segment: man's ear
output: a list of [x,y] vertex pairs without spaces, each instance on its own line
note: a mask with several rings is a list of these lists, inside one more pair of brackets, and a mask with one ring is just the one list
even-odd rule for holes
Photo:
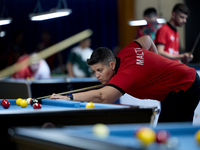
[[115,62],[113,61],[110,62],[110,66],[114,71],[115,67]]
[[171,17],[174,19],[176,14],[177,13],[173,12],[172,13]]
[[149,18],[145,16],[143,18],[146,20]]

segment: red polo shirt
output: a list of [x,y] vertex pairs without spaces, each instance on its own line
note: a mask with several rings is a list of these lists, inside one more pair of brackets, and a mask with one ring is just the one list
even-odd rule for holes
[[[12,78],[21,79],[26,79],[28,77],[33,77],[34,74],[27,65],[27,63],[24,67],[12,75]],[[29,58],[29,55],[24,55],[20,57],[17,61],[17,63],[21,62]]]
[[135,97],[142,99],[152,99],[161,101],[165,99],[165,98],[169,93],[171,91],[177,92],[181,89],[185,91],[191,86],[195,79],[196,74],[196,70],[178,62],[169,59],[164,57],[157,54],[141,48],[139,44],[135,42],[131,42],[131,43],[120,51],[117,56],[116,75],[109,81],[108,86],[112,86],[120,90],[123,94],[127,93]]
[[[155,43],[157,44],[161,44],[165,46],[164,51],[167,52],[172,55],[179,55],[179,34],[175,28],[173,27],[168,23],[164,25],[157,31],[156,36]],[[179,61],[178,59],[174,61]]]

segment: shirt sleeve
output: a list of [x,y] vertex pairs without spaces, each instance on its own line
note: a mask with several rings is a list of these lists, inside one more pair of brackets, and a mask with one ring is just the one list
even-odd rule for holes
[[[121,73],[121,71],[119,72],[109,81],[108,85],[113,87],[120,91],[123,94],[127,93],[135,84],[134,85],[135,81],[136,78],[135,77],[122,71]],[[130,72],[130,70],[126,70],[129,72]]]
[[155,43],[157,44],[161,44],[165,45],[167,41],[166,34],[166,32],[164,28],[160,28],[157,32],[156,34],[156,38]]

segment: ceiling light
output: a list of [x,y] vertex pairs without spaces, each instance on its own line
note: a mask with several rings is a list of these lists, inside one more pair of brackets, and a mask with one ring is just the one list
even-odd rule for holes
[[4,37],[6,34],[6,32],[4,31],[0,31],[0,37]]
[[132,26],[140,26],[147,25],[147,21],[145,20],[135,20],[133,21],[129,21],[129,25]]
[[[67,16],[72,13],[72,10],[67,8],[67,5],[65,0],[59,0],[57,7],[58,8],[54,8],[47,12],[42,12],[42,9],[40,1],[38,0],[37,3],[36,8],[35,6],[34,12],[38,9],[39,11],[39,13],[33,13],[29,15],[30,20],[35,21],[40,21],[50,19],[66,16]],[[63,9],[60,9],[61,3],[63,3],[64,7]]]
[[71,12],[71,9],[56,9],[54,10],[50,10],[52,11],[42,13],[34,14],[30,14],[29,16],[32,21],[40,21],[49,19],[61,17],[66,16],[70,14],[71,14],[72,10]]
[[158,23],[162,24],[166,23],[166,19],[162,18],[158,18],[157,21]]
[[5,16],[9,16],[7,11],[6,8],[5,2],[4,0],[4,5],[2,11],[0,15],[0,27],[2,25],[6,25],[11,23],[12,19],[13,18],[7,17],[5,19]]
[[[145,20],[132,20],[134,21],[130,21],[127,23],[131,26],[142,26],[147,25],[147,21]],[[158,18],[157,21],[158,23],[162,24],[166,23],[166,20],[163,18]]]
[[11,23],[12,19],[10,18],[0,18],[0,27],[2,25],[6,25]]

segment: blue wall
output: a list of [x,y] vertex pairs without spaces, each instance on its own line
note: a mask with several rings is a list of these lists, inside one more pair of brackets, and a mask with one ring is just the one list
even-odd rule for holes
[[[66,0],[68,8],[72,9],[72,14],[68,16],[39,22],[30,21],[28,15],[33,12],[37,2],[37,0],[6,0],[4,1],[0,1],[0,10],[2,10],[4,3],[6,3],[6,7],[8,14],[4,14],[4,16],[13,18],[12,23],[8,25],[0,26],[0,29],[6,30],[7,34],[5,38],[0,38],[1,46],[1,54],[4,53],[8,43],[12,41],[13,35],[16,30],[22,30],[24,34],[24,41],[26,45],[28,53],[31,53],[35,48],[38,42],[40,42],[41,32],[45,29],[50,30],[53,37],[53,42],[58,42],[63,40],[67,38],[88,28],[93,30],[93,34],[91,38],[92,42],[91,48],[95,49],[98,47],[103,46],[107,47],[111,49],[118,45],[118,19],[117,4],[117,0]],[[40,0],[43,11],[48,11],[52,8],[56,7],[58,3],[58,0]],[[67,55],[71,47],[63,51],[62,50],[63,57],[67,57]]]

